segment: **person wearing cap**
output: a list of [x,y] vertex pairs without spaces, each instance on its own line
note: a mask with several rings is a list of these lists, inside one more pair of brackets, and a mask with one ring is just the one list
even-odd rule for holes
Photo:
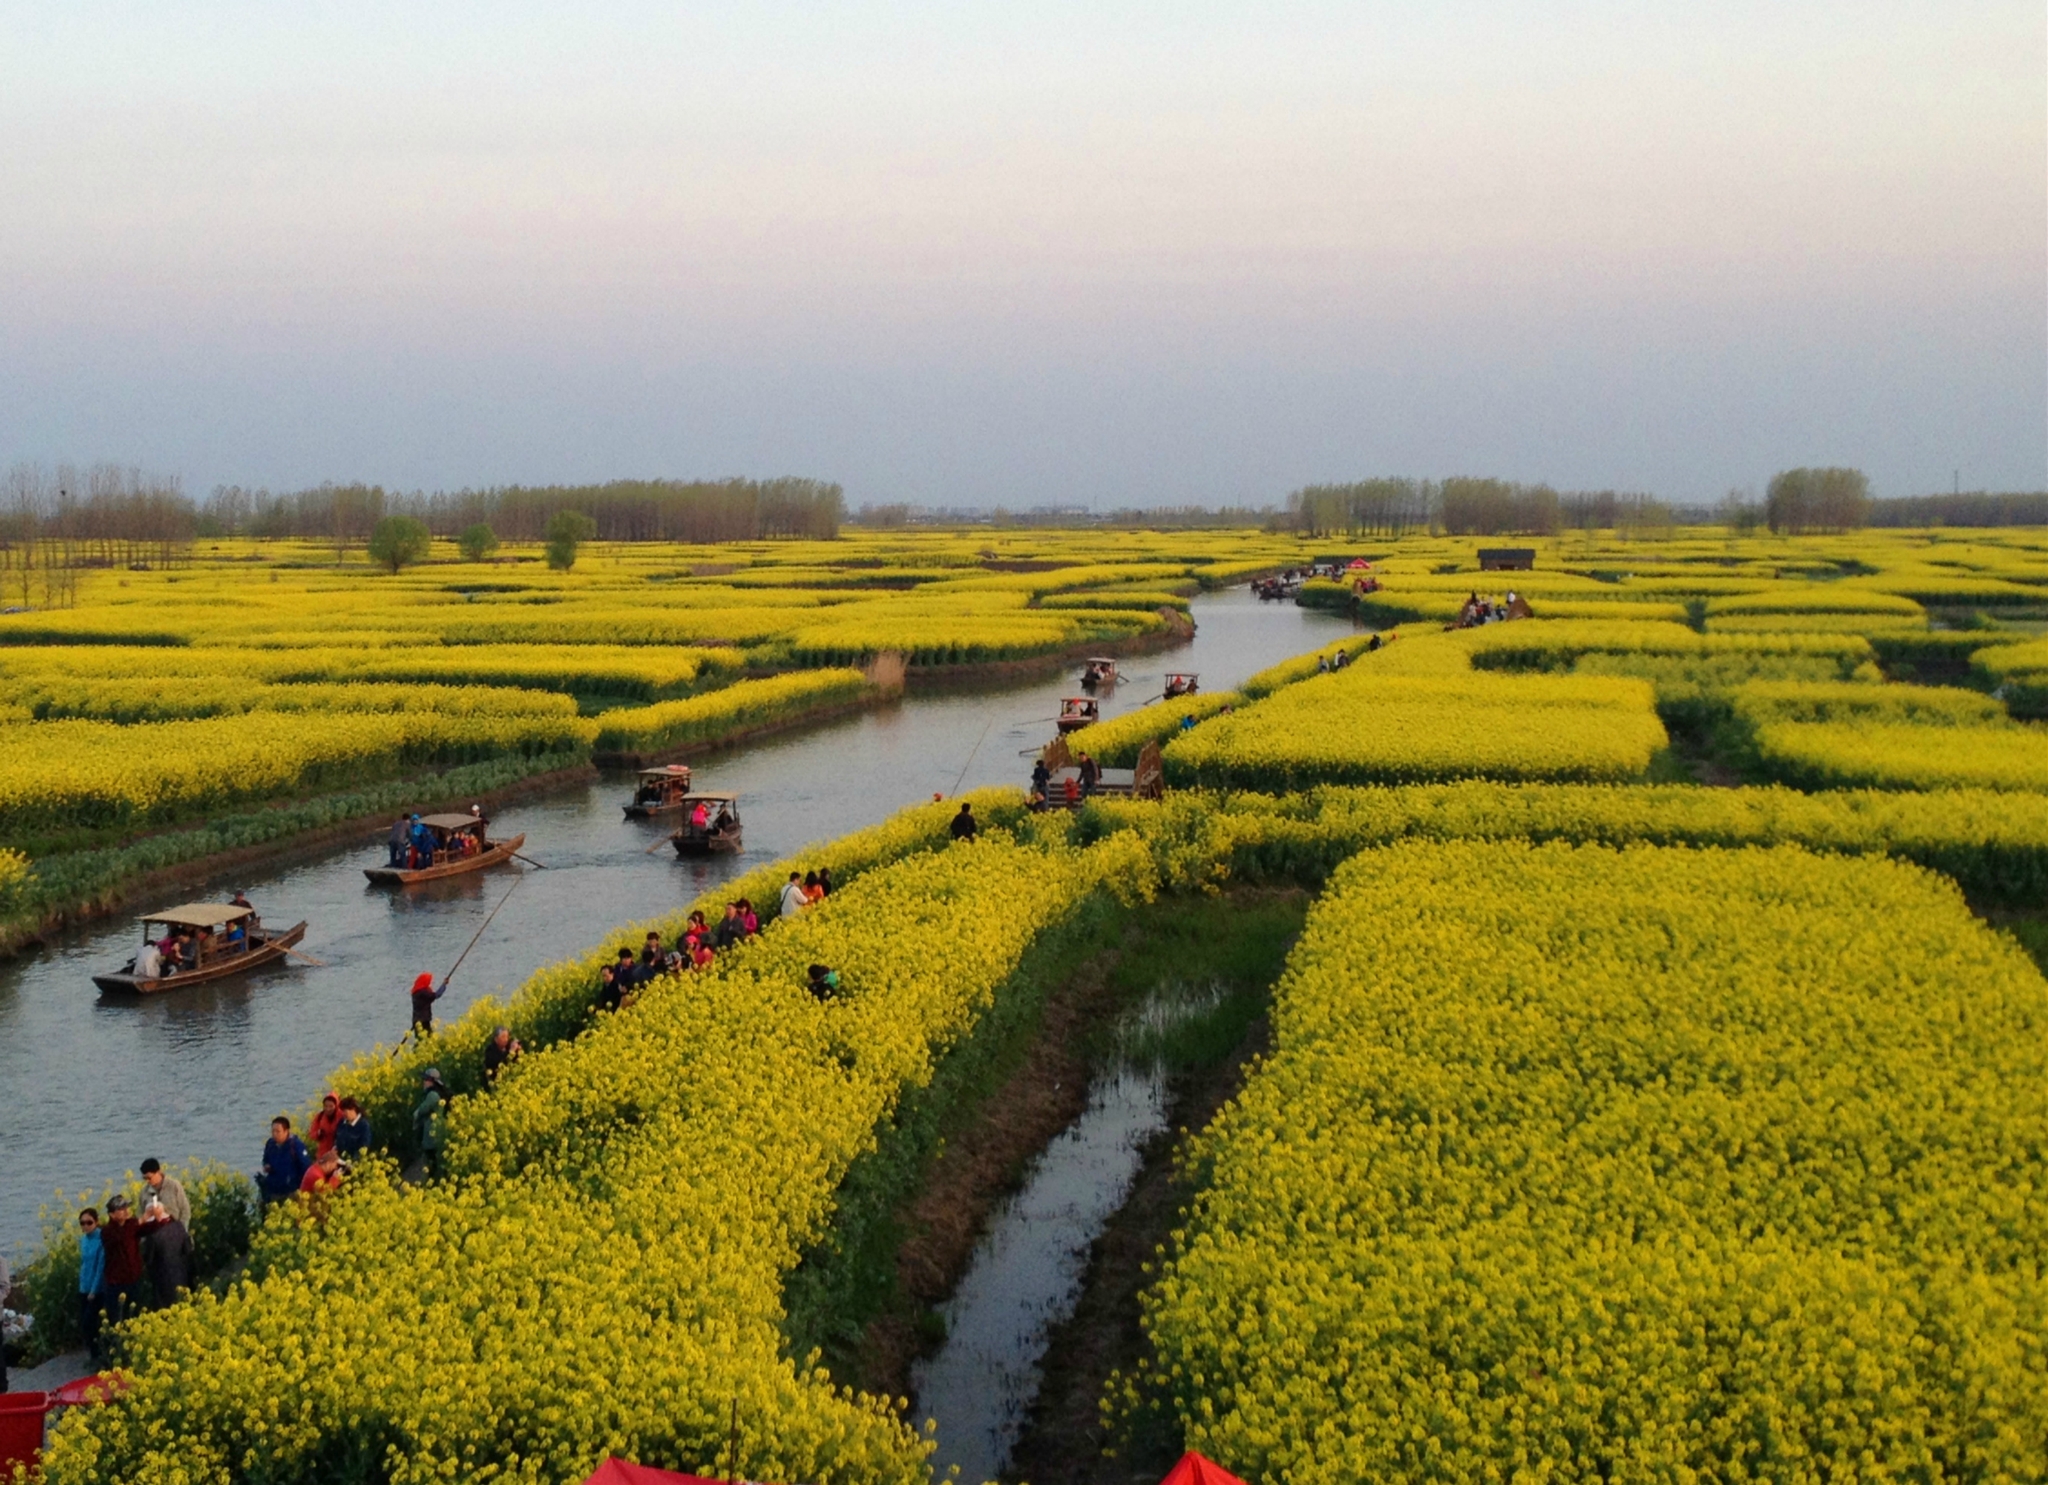
[[439,989],[435,989],[431,973],[421,972],[415,979],[409,992],[412,1010],[411,1031],[421,1038],[433,1033],[433,1004],[447,992],[445,982]]
[[519,1057],[523,1049],[520,1043],[513,1038],[509,1027],[500,1024],[495,1030],[483,1053],[482,1066],[482,1079],[486,1088],[493,1086],[502,1068]]
[[152,1198],[160,1203],[168,1213],[189,1228],[191,1221],[191,1204],[180,1180],[163,1171],[160,1161],[153,1156],[142,1161],[140,1169],[145,1185],[145,1204]]
[[345,1175],[338,1152],[330,1147],[317,1156],[302,1178],[299,1193],[308,1198],[307,1205],[321,1216],[325,1213],[327,1196],[341,1188]]
[[297,1191],[310,1160],[306,1147],[292,1130],[289,1118],[281,1115],[272,1121],[270,1139],[265,1145],[258,1177],[259,1192],[266,1207],[291,1196]]
[[141,1246],[141,1230],[135,1219],[131,1201],[125,1194],[118,1194],[108,1201],[106,1226],[101,1229],[104,1254],[101,1295],[104,1309],[110,1322],[118,1324],[142,1309],[144,1267]]
[[413,1118],[416,1141],[430,1177],[438,1173],[445,1133],[443,1115],[447,1100],[447,1092],[439,1067],[430,1067],[422,1073],[422,1096],[415,1108]]

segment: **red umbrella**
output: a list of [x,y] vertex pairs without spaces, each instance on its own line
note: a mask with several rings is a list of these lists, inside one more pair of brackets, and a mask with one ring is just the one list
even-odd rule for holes
[[1160,1485],[1247,1485],[1243,1480],[1196,1453],[1188,1451],[1163,1480]]
[[723,1485],[721,1482],[694,1475],[684,1474],[641,1465],[608,1457],[586,1481],[584,1485]]

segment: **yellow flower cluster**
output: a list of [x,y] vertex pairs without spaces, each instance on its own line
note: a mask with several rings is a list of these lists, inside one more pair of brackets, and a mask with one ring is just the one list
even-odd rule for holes
[[172,821],[214,805],[283,796],[424,764],[470,762],[508,754],[582,756],[597,730],[594,722],[560,710],[490,715],[426,711],[314,713],[260,711],[241,716],[123,726],[105,722],[79,720],[0,725],[0,838],[15,839],[70,828],[141,828]]
[[1419,782],[1467,776],[1588,781],[1642,778],[1667,741],[1647,683],[1610,677],[1397,674],[1378,668],[1382,656],[1427,661],[1432,650],[1456,654],[1451,636],[1405,639],[1340,671],[1292,685],[1252,706],[1209,721],[1170,744],[1164,753],[1168,780],[1176,785],[1281,791],[1325,783]]
[[1200,721],[1232,707],[1246,704],[1246,698],[1238,692],[1219,691],[1160,701],[1078,730],[1068,736],[1069,749],[1076,754],[1084,750],[1106,767],[1132,767],[1146,742],[1165,742],[1182,730],[1183,719],[1190,716]]
[[1408,838],[1557,841],[1608,844],[1797,845],[1822,852],[1895,855],[1952,876],[1975,898],[2019,905],[2048,898],[2048,795],[1960,789],[1931,795],[1881,789],[1806,793],[1783,787],[1705,788],[1689,785],[1516,784],[1473,780],[1447,784],[1386,787],[1322,787],[1297,794],[1238,796],[1176,791],[1157,803],[1097,799],[1084,815],[1092,829],[1132,829],[1152,844],[1160,878],[1178,888],[1208,887],[1231,881],[1318,882],[1359,850]]
[[1252,1480],[2039,1479],[2048,1456],[2048,1202],[2048,986],[2014,943],[1977,923],[1953,886],[1911,866],[1798,852],[1418,843],[1369,852],[1343,868],[1316,909],[1277,992],[1274,1053],[1196,1145],[1190,1166],[1208,1179],[1143,1309],[1154,1354],[1113,1403],[1160,1407],[1198,1449]]
[[1769,722],[1754,728],[1755,747],[1765,769],[1788,782],[1814,788],[1867,787],[1899,789],[1947,789],[2048,790],[2048,735],[2029,727],[1924,726],[1904,723],[1842,722]]
[[722,737],[776,723],[803,712],[857,701],[871,690],[864,673],[853,668],[790,673],[758,680],[745,680],[701,696],[603,714],[594,747],[601,753],[634,753]]
[[[1137,883],[1147,863],[1128,838],[1086,851],[1016,844],[991,832],[982,842],[911,856],[867,875],[703,973],[658,984],[575,1042],[514,1065],[491,1095],[458,1100],[449,1119],[448,1182],[402,1190],[381,1169],[363,1175],[322,1225],[274,1220],[258,1244],[249,1278],[226,1297],[149,1316],[130,1335],[134,1389],[119,1407],[78,1412],[60,1426],[45,1465],[50,1485],[114,1478],[206,1482],[363,1473],[404,1485],[447,1479],[573,1481],[609,1452],[642,1463],[818,1484],[925,1481],[930,1445],[882,1399],[851,1395],[782,1352],[782,1280],[828,1220],[837,1183],[897,1102],[974,1023],[1034,940],[1108,882]],[[809,962],[829,962],[841,975],[840,997],[822,1005],[804,989]]]

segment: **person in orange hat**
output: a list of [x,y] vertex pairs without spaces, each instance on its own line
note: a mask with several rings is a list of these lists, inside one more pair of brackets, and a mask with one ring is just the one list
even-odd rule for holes
[[411,1032],[419,1039],[433,1033],[433,1004],[447,992],[445,982],[439,989],[435,988],[432,973],[422,972],[416,978],[410,990],[412,1013]]

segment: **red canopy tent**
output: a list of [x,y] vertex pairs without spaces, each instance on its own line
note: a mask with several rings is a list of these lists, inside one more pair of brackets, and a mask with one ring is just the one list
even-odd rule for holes
[[[698,1476],[678,1473],[607,1458],[586,1481],[584,1485],[721,1485],[721,1482]],[[1189,1451],[1162,1480],[1161,1485],[1247,1485],[1241,1479],[1195,1453]]]
[[1196,1453],[1188,1451],[1163,1480],[1160,1485],[1247,1485],[1243,1480]]
[[673,1472],[608,1457],[586,1481],[584,1485],[723,1485],[721,1482],[698,1476]]

